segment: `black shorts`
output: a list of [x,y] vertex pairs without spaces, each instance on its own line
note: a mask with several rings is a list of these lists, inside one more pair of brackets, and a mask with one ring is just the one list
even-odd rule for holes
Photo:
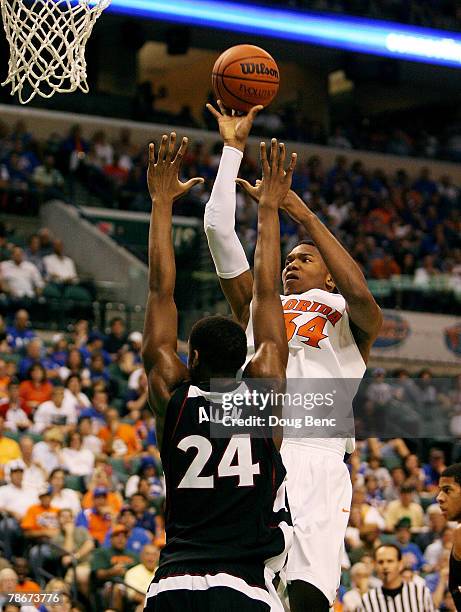
[[200,570],[196,567],[174,566],[158,570],[148,590],[145,605],[144,612],[282,612],[283,608],[272,583],[272,575],[259,569],[239,568],[234,567],[226,568]]

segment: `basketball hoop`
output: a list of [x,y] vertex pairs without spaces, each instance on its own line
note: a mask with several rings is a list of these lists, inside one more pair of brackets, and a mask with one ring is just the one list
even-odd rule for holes
[[109,5],[111,0],[0,0],[3,23],[10,49],[10,55],[7,79],[1,85],[11,84],[11,95],[17,94],[21,103],[26,104],[37,94],[48,99],[55,93],[70,93],[78,89],[88,94],[85,53],[85,46],[91,34],[94,24],[104,9]]

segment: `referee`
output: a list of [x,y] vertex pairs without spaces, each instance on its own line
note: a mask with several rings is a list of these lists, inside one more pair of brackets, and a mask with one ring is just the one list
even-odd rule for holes
[[449,571],[448,588],[451,593],[457,611],[461,612],[461,527],[459,524],[461,521],[461,463],[457,463],[448,467],[440,474],[439,485],[440,491],[437,497],[442,512],[449,521],[457,521],[458,525],[454,532],[453,545],[449,562]]
[[362,596],[362,604],[357,610],[361,612],[434,612],[434,607],[429,589],[423,584],[411,582],[405,583],[401,575],[403,567],[401,550],[395,544],[385,544],[376,548],[374,555],[376,571],[382,582],[382,586],[372,589]]

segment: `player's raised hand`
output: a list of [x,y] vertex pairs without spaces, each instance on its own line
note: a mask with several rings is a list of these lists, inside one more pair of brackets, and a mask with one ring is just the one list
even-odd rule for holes
[[225,145],[231,146],[240,150],[243,152],[255,118],[264,107],[261,105],[254,106],[246,115],[237,115],[234,111],[228,112],[220,100],[217,101],[220,112],[210,104],[205,105],[218,122],[219,129]]
[[257,179],[254,186],[250,183],[244,179],[236,178],[236,182],[254,201],[259,202],[260,197],[262,192],[262,179]]
[[285,199],[291,186],[293,172],[296,164],[297,157],[297,153],[292,153],[289,165],[285,171],[286,148],[283,143],[278,143],[276,139],[272,139],[271,144],[270,159],[268,160],[267,155],[266,144],[261,141],[261,159],[263,179],[260,188],[260,205],[273,205],[280,209]]
[[193,178],[184,183],[179,180],[179,173],[182,161],[188,146],[188,139],[184,137],[179,148],[175,154],[176,142],[176,132],[171,132],[169,136],[163,134],[157,157],[155,155],[155,146],[151,142],[149,146],[149,157],[147,177],[149,192],[152,200],[162,200],[171,202],[177,199],[189,191],[193,186],[204,182],[204,178]]

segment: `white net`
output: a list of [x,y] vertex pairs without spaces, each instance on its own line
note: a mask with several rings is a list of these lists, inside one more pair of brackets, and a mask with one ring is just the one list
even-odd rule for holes
[[11,95],[18,94],[19,100],[22,104],[28,103],[36,94],[46,98],[51,97],[55,92],[68,93],[78,89],[88,93],[85,53],[85,46],[91,34],[94,25],[103,10],[109,5],[111,0],[0,0],[3,23],[10,49],[10,55],[7,78],[1,85],[11,84]]

